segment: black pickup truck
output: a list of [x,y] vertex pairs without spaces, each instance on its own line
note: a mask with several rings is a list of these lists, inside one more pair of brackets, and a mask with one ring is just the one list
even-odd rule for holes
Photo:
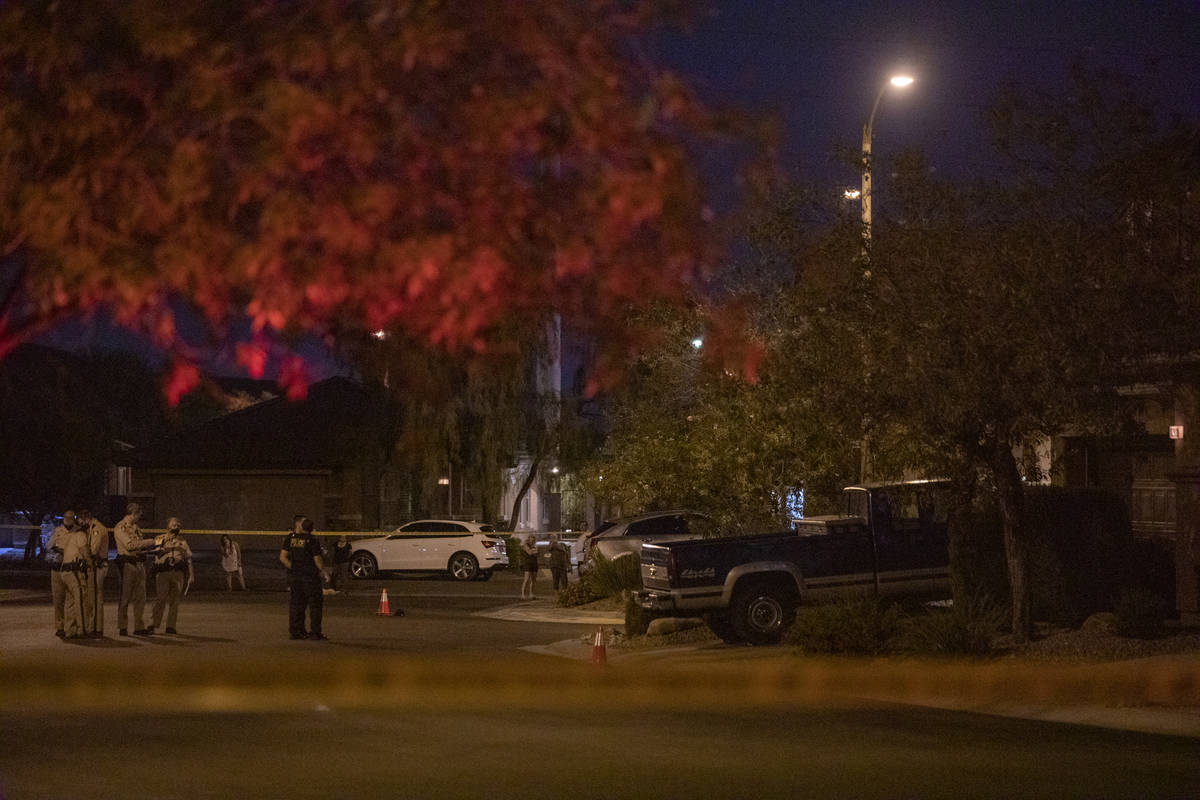
[[642,607],[653,616],[704,616],[711,629],[726,642],[776,643],[794,620],[797,607],[802,601],[856,592],[883,594],[940,592],[950,588],[945,481],[909,481],[900,483],[855,485],[843,490],[841,514],[795,520],[792,530],[731,538],[686,540],[644,545],[641,552],[641,572],[644,589],[638,596]]

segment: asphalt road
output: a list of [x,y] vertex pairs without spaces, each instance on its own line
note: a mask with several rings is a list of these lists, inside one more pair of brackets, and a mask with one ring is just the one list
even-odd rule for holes
[[913,798],[1194,798],[1200,794],[1196,741],[912,708],[650,713],[636,709],[587,708],[568,712],[476,709],[390,712],[313,711],[305,714],[3,715],[5,745],[0,752],[0,772],[9,798],[421,797],[426,798],[800,797]]
[[[73,643],[54,638],[47,598],[7,587],[0,577],[0,699],[0,798],[409,797],[915,797],[1194,798],[1200,796],[1200,748],[1198,740],[860,701],[819,708],[794,700],[779,702],[759,686],[750,661],[725,663],[719,681],[704,681],[680,669],[652,671],[646,661],[615,663],[604,670],[522,649],[583,636],[595,626],[532,619],[508,620],[478,615],[518,605],[519,575],[501,575],[489,582],[461,584],[442,578],[355,582],[351,593],[327,599],[327,642],[292,642],[286,638],[285,594],[274,590],[236,594],[202,591],[185,599],[176,636],[115,638],[115,607],[109,602],[106,641]],[[380,588],[387,587],[391,606],[405,608],[405,617],[376,617]]]
[[[463,583],[438,576],[351,582],[349,592],[325,597],[323,630],[329,642],[292,642],[287,635],[287,594],[281,591],[226,592],[214,589],[193,592],[183,599],[177,625],[179,636],[117,637],[115,583],[108,580],[105,631],[107,639],[61,641],[53,635],[53,615],[48,600],[49,590],[23,589],[0,606],[0,651],[10,656],[58,658],[67,651],[86,661],[109,659],[151,659],[164,650],[189,652],[196,657],[293,654],[301,647],[305,657],[374,653],[496,656],[520,653],[522,648],[582,636],[595,626],[533,621],[516,622],[480,617],[477,613],[519,603],[520,577],[514,573],[498,575],[490,581]],[[404,617],[377,617],[381,591],[388,590],[390,611],[404,610]],[[152,589],[144,620],[150,624],[153,601]],[[4,573],[0,572],[0,589],[4,589]]]

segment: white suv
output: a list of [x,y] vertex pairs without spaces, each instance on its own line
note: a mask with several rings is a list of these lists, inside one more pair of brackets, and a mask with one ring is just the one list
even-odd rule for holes
[[421,520],[403,525],[390,535],[354,541],[350,565],[351,574],[357,578],[370,578],[381,572],[447,572],[457,580],[489,579],[493,570],[508,568],[508,559],[504,536],[496,534],[492,525],[450,520]]

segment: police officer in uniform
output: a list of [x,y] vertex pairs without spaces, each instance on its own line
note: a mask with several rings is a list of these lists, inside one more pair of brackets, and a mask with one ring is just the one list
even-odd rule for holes
[[107,574],[110,538],[108,529],[85,508],[77,513],[78,524],[88,537],[89,567],[84,589],[83,604],[84,635],[90,638],[104,638],[104,582]]
[[142,539],[139,523],[142,511],[138,503],[129,503],[125,517],[118,523],[113,532],[117,550],[116,564],[121,576],[121,591],[118,609],[118,627],[120,636],[128,636],[128,606],[132,603],[136,634],[143,635],[150,632],[143,627],[146,593],[146,574],[144,562],[145,551],[154,548],[154,539]]
[[64,525],[66,532],[62,539],[62,560],[60,575],[65,587],[64,622],[63,630],[67,639],[83,638],[85,631],[83,597],[90,569],[87,532],[78,525],[75,515],[71,512],[64,512]]
[[178,518],[172,517],[167,522],[168,533],[155,539],[158,550],[155,560],[155,585],[156,597],[153,609],[152,622],[146,633],[152,634],[162,621],[164,606],[167,610],[165,633],[176,634],[176,623],[180,599],[194,581],[191,550],[186,541],[180,536],[181,524]]
[[[292,533],[283,538],[280,554],[280,562],[288,569],[289,601],[289,631],[291,639],[326,639],[322,632],[323,593],[322,589],[323,563],[321,545],[312,534],[313,524],[311,520],[301,515],[297,515]],[[309,616],[309,631],[305,632],[305,610],[307,606]]]
[[55,625],[55,635],[65,639],[65,604],[68,591],[68,581],[70,574],[64,576],[62,569],[64,549],[71,530],[77,524],[73,511],[64,511],[61,524],[54,528],[46,544],[45,556],[50,568],[51,586]]

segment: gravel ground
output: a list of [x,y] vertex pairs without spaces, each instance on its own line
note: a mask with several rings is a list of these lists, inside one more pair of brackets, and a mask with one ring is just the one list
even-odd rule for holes
[[1001,655],[1008,658],[1036,661],[1118,661],[1170,654],[1195,653],[1200,658],[1200,630],[1171,630],[1161,638],[1145,640],[1121,637],[1113,634],[1096,631],[1058,629],[1021,646],[1002,648]]

